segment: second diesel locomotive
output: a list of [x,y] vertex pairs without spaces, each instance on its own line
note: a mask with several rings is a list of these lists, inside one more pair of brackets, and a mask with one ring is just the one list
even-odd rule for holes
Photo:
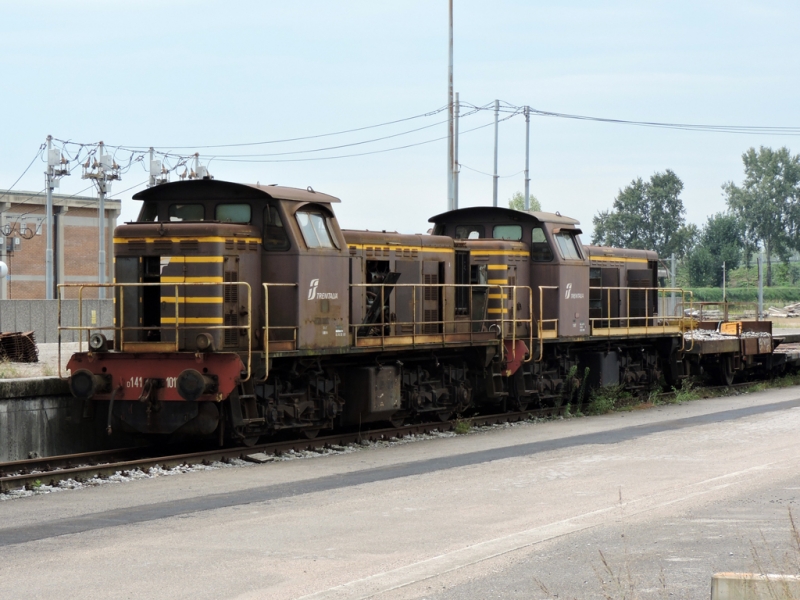
[[[682,291],[658,288],[658,260],[655,252],[582,246],[578,221],[557,214],[477,207],[451,211],[432,217],[432,234],[420,235],[340,229],[333,207],[340,200],[317,191],[204,179],[159,185],[133,196],[144,203],[138,220],[115,228],[114,273],[115,324],[110,328],[84,327],[80,334],[91,335],[88,351],[75,354],[69,362],[71,391],[82,403],[95,403],[106,409],[108,429],[152,435],[216,436],[222,441],[254,442],[260,436],[292,429],[312,437],[321,429],[383,421],[396,423],[424,417],[444,419],[473,407],[517,409],[558,404],[580,387],[623,384],[631,389],[650,389],[663,380],[672,385],[687,374],[693,363],[687,359],[683,310],[667,314],[666,295],[685,299]],[[701,357],[708,368],[721,363],[717,355]]]

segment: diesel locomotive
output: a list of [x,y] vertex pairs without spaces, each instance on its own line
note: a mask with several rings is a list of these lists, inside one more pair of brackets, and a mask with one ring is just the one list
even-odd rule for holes
[[[88,350],[75,353],[68,362],[70,389],[79,402],[105,410],[108,430],[152,435],[218,437],[221,442],[253,443],[261,436],[292,430],[312,437],[323,429],[419,419],[445,419],[468,410],[522,410],[536,406],[555,406],[592,387],[621,384],[632,390],[648,390],[662,382],[673,385],[704,360],[707,368],[727,363],[717,355],[693,356],[684,333],[692,325],[682,309],[688,302],[685,292],[659,287],[657,253],[582,245],[578,221],[558,214],[474,206],[431,217],[432,231],[423,235],[341,229],[333,208],[340,200],[314,190],[203,179],[161,184],[133,196],[144,203],[137,220],[118,226],[114,234],[114,284],[114,327],[72,326],[88,339]],[[759,359],[739,357],[729,371]],[[73,284],[82,292],[96,286]]]

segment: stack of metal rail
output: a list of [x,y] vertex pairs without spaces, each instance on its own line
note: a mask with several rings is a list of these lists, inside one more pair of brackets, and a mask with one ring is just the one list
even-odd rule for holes
[[23,362],[27,363],[38,362],[38,349],[35,340],[33,331],[27,332],[18,332],[0,333],[0,360],[4,360],[14,362]]

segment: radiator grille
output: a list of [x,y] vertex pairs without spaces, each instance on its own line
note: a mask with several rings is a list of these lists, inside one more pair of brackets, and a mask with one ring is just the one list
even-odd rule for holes
[[[224,285],[224,302],[229,303],[238,304],[238,285]],[[238,274],[234,271],[225,271],[224,276],[224,282],[227,284],[239,281],[238,280]]]
[[[239,329],[224,329],[224,346],[237,346],[238,344]],[[226,314],[224,317],[224,322],[225,326],[238,326],[238,314]]]
[[[434,287],[424,287],[424,300],[438,301],[438,288]],[[434,274],[425,274],[424,277],[424,283],[433,285],[438,284],[438,275]]]

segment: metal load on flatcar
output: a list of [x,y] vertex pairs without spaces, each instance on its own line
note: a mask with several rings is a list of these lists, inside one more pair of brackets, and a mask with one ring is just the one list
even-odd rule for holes
[[[113,327],[70,326],[92,340],[88,352],[77,352],[69,362],[71,390],[87,410],[100,405],[109,429],[161,435],[209,436],[249,443],[264,435],[291,429],[313,437],[320,429],[382,421],[441,418],[483,405],[496,409],[561,404],[589,386],[624,384],[635,390],[652,388],[664,377],[672,384],[687,374],[692,362],[684,360],[686,293],[657,287],[657,256],[652,252],[582,246],[578,221],[557,214],[471,207],[435,216],[433,235],[408,235],[390,232],[341,230],[332,206],[340,200],[309,189],[240,184],[206,179],[157,185],[133,197],[144,202],[138,219],[115,230],[115,280],[111,285],[117,310]],[[84,288],[93,284],[61,285]]]

